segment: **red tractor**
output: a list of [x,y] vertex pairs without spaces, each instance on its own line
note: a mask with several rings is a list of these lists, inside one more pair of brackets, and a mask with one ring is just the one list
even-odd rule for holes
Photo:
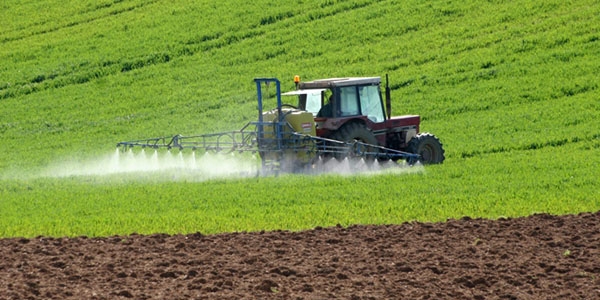
[[391,99],[389,86],[386,81],[385,96],[385,103],[381,95],[381,77],[375,77],[333,78],[302,82],[297,75],[294,79],[297,90],[281,94],[285,96],[294,95],[298,97],[297,109],[307,111],[313,114],[316,127],[316,136],[324,138],[346,142],[358,141],[363,143],[420,155],[420,161],[425,164],[433,164],[442,163],[445,159],[443,147],[438,138],[429,133],[420,133],[420,115],[391,116]]

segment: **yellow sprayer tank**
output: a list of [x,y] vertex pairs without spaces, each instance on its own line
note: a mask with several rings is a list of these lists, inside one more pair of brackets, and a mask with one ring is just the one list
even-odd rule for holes
[[[288,122],[295,132],[308,135],[315,136],[316,134],[316,129],[315,124],[312,113],[305,111],[293,109],[282,109],[282,112],[285,116],[285,120]],[[263,113],[263,122],[271,122],[278,119],[278,111],[275,109]],[[270,137],[268,136],[274,134],[274,126],[265,126],[264,130],[265,132],[265,137]],[[289,128],[284,128],[284,133],[289,131]]]
[[[316,151],[314,141],[310,139],[303,139],[292,135],[292,131],[305,135],[316,136],[316,129],[314,119],[312,113],[300,110],[284,108],[281,113],[285,116],[285,121],[291,126],[283,126],[282,131],[284,148],[284,152],[263,152],[263,160],[274,160],[279,161],[283,164],[280,168],[298,169],[310,164],[315,157]],[[273,122],[263,127],[264,133],[261,148],[271,149],[277,145],[275,130],[275,123],[278,119],[278,110],[274,109],[263,113],[263,122]]]

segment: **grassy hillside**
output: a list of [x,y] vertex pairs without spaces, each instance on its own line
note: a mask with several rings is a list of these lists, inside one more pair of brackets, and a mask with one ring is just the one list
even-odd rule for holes
[[[600,71],[600,6],[594,1],[481,1],[465,2],[437,1],[304,1],[286,4],[270,1],[153,1],[131,0],[65,2],[48,0],[27,2],[4,0],[0,20],[0,175],[0,219],[5,219],[0,235],[71,234],[102,234],[163,231],[201,231],[258,230],[262,228],[304,228],[342,223],[395,223],[413,219],[438,220],[465,215],[491,217],[529,214],[537,211],[564,213],[600,209],[598,173],[600,169],[600,97],[598,78]],[[277,77],[284,81],[284,89],[293,89],[292,76],[297,74],[307,80],[329,77],[390,75],[394,114],[421,114],[423,131],[435,132],[445,145],[447,161],[443,165],[427,167],[424,174],[367,178],[336,178],[334,186],[323,185],[323,178],[299,178],[292,176],[251,181],[155,184],[147,182],[117,187],[120,193],[106,193],[116,187],[90,178],[53,179],[35,177],[46,167],[64,159],[84,160],[113,153],[117,141],[181,133],[189,134],[238,129],[256,116],[253,77]],[[254,206],[241,215],[234,206],[205,209],[175,206],[171,211],[173,217],[162,223],[148,220],[165,219],[165,212],[132,209],[163,201],[178,201],[171,196],[176,191],[187,191],[184,197],[205,203],[236,203],[243,206],[283,189],[295,202],[272,206],[273,214],[257,216]],[[116,229],[89,229],[96,220],[131,220],[135,223],[114,225]],[[80,230],[48,229],[66,218],[75,218]],[[376,213],[360,205],[343,205],[348,198],[382,204]],[[96,202],[111,202],[110,209],[85,209],[89,197]],[[307,199],[294,183],[300,179],[311,196]],[[218,218],[218,227],[197,221]],[[285,212],[292,212],[300,221],[291,223]],[[314,217],[317,209],[330,215],[324,218]],[[247,190],[248,194],[230,194],[226,190]],[[411,203],[428,203],[415,212]],[[81,205],[83,217],[69,208]],[[120,208],[130,209],[126,216],[114,212]],[[155,225],[138,230],[144,222]],[[40,212],[40,200],[48,205]],[[29,227],[18,222],[36,223]]]

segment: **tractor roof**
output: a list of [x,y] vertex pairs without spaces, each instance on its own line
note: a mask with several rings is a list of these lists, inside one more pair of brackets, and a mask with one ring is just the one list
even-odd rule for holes
[[346,78],[333,78],[316,80],[307,82],[303,82],[299,83],[299,89],[322,89],[327,88],[347,86],[364,85],[378,85],[381,81],[381,77],[350,77]]

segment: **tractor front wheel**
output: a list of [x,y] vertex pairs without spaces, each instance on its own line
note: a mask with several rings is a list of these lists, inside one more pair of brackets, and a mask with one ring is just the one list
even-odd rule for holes
[[410,140],[407,148],[408,152],[421,155],[420,161],[424,164],[438,164],[443,162],[445,158],[443,146],[437,137],[429,133],[423,133],[419,134]]

